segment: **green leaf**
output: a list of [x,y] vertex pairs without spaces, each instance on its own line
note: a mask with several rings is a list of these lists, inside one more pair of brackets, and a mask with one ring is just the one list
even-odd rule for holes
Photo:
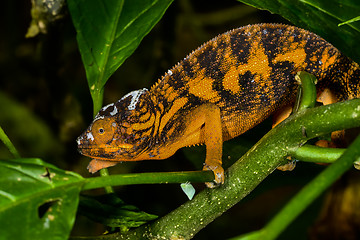
[[[143,38],[160,19],[173,0],[108,0],[104,1],[68,0],[69,9],[77,32],[77,39],[92,97],[94,101],[94,105],[100,104],[102,96],[103,87],[108,79],[125,60],[125,59],[131,55],[140,43]],[[101,108],[98,106],[94,106],[94,109]]]
[[239,0],[239,1],[260,9],[264,9],[282,16],[297,26],[307,29],[318,34],[338,48],[345,54],[360,63],[360,49],[358,46],[358,41],[360,38],[360,22],[353,22],[339,27],[338,24],[359,16],[360,6],[358,0],[349,0],[345,1],[335,0],[309,0],[293,1],[271,0],[264,1],[262,0]]
[[114,227],[120,227],[122,231],[126,231],[132,227],[137,227],[149,221],[153,220],[157,218],[157,216],[141,211],[136,207],[131,205],[128,205],[119,198],[114,194],[106,194],[108,195],[97,196],[99,197],[82,196],[80,197],[79,213],[85,216],[96,222],[99,222],[107,226]]
[[0,160],[0,233],[1,239],[67,239],[73,224],[78,203],[79,193],[84,182],[82,177],[74,173],[59,169],[50,164],[46,163],[39,159],[14,159],[10,160]]

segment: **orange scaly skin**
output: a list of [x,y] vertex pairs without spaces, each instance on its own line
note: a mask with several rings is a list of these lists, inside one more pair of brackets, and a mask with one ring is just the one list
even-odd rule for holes
[[313,74],[317,77],[319,93],[325,89],[331,91],[338,101],[347,99],[360,97],[359,88],[360,66],[342,54],[328,42],[313,33],[291,26],[279,24],[258,24],[235,29],[218,36],[203,45],[186,57],[170,70],[149,90],[145,89],[129,93],[120,100],[101,109],[91,125],[78,139],[79,151],[93,159],[88,166],[90,173],[114,165],[120,161],[135,161],[151,159],[164,159],[169,157],[182,147],[202,144],[206,144],[206,157],[204,170],[213,170],[216,183],[224,183],[224,171],[222,167],[222,142],[235,137],[255,126],[281,107],[293,103],[297,87],[294,74],[302,70]]

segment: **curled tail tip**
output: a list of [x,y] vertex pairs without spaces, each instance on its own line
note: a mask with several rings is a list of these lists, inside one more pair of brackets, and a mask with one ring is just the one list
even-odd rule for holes
[[354,61],[353,67],[354,68],[350,69],[348,79],[348,91],[349,97],[350,99],[355,98],[360,98],[360,66],[356,63]]

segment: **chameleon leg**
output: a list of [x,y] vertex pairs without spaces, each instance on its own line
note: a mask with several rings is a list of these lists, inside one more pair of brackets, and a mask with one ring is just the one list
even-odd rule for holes
[[[222,125],[221,121],[220,108],[213,104],[204,104],[196,110],[202,115],[204,123],[203,137],[206,147],[206,157],[204,166],[202,170],[210,170],[214,172],[215,178],[215,183],[220,184],[224,183],[224,171],[222,167],[222,147],[223,143],[222,132]],[[209,187],[214,187],[214,183],[205,183]]]
[[[220,109],[218,106],[208,103],[210,104],[204,104],[193,110],[187,117],[188,118],[184,121],[189,124],[183,134],[183,138],[179,140],[184,146],[191,146],[200,143],[205,143],[206,147],[206,157],[204,166],[202,170],[210,170],[214,172],[215,178],[214,180],[216,184],[220,184],[224,182],[224,171],[222,167],[222,146],[223,142],[222,129],[222,124],[221,120]],[[211,188],[215,186],[214,183],[206,183],[207,186]],[[180,147],[176,146],[176,150]]]

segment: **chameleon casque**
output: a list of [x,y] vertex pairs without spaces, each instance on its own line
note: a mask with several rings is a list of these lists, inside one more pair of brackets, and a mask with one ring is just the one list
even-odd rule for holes
[[112,166],[121,161],[135,161],[168,158],[182,147],[202,144],[206,144],[206,158],[203,170],[213,170],[216,183],[224,183],[224,171],[222,167],[222,143],[241,134],[258,124],[277,110],[294,102],[298,85],[295,80],[295,76],[298,71],[306,71],[316,76],[318,80],[317,88],[320,93],[326,91],[331,93],[332,98],[331,102],[360,97],[359,88],[360,66],[345,56],[329,43],[315,34],[296,27],[280,24],[257,24],[234,29],[218,36],[207,42],[194,51],[167,72],[150,90],[142,89],[128,93],[118,101],[102,108],[86,131],[77,139],[79,151],[84,155],[94,158],[87,167],[92,174],[100,169]]

